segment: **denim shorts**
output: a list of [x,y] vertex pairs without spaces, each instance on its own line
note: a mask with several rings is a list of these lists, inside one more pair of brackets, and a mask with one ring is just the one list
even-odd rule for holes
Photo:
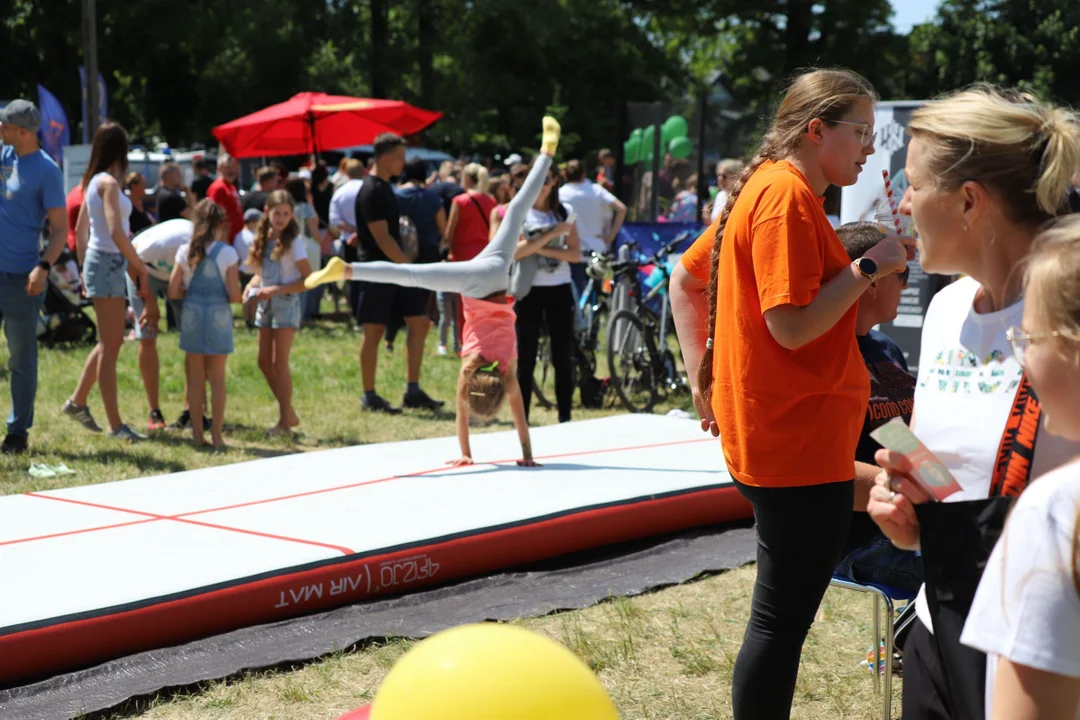
[[127,261],[121,253],[115,253],[101,252],[94,249],[87,249],[84,260],[83,275],[85,289],[87,298],[126,298],[126,278]]
[[295,294],[275,296],[268,300],[259,302],[256,311],[255,324],[256,328],[279,329],[289,328],[296,329],[300,328],[302,311],[299,295]]
[[[137,294],[133,280],[125,273],[126,288],[128,301],[134,313],[136,322],[134,328],[136,340],[155,339],[159,331],[153,327],[143,328],[138,321],[145,307],[145,301]],[[182,315],[183,301],[167,299],[168,281],[163,280],[148,275],[150,295],[154,302],[159,298],[166,298],[167,304],[172,307],[174,315],[179,322]]]

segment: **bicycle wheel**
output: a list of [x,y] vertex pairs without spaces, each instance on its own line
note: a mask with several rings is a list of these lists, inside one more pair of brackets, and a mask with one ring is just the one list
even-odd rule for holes
[[621,310],[610,315],[607,338],[607,348],[610,382],[625,407],[631,412],[649,412],[658,400],[654,369],[657,365],[652,340],[640,318],[629,310]]
[[551,398],[555,398],[554,387],[554,371],[550,358],[550,341],[546,332],[541,332],[538,343],[536,363],[533,375],[533,395],[541,407],[548,409],[554,407],[554,402]]

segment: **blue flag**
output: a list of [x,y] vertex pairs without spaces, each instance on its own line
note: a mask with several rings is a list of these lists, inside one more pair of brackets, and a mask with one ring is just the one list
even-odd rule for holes
[[62,148],[70,144],[70,130],[66,113],[57,98],[43,86],[38,84],[38,104],[40,115],[41,125],[39,133],[43,148],[58,164],[62,164]]
[[[88,99],[87,95],[86,74],[85,67],[80,65],[79,70],[82,93],[82,117],[83,121],[82,130],[82,140],[83,144],[87,144],[92,141],[88,134],[87,111],[87,105]],[[99,72],[98,78],[99,126],[108,120],[108,98],[106,86],[103,78]]]

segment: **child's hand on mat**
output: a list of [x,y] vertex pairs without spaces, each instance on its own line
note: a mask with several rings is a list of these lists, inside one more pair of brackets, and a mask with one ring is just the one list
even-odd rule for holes
[[875,485],[871,489],[867,512],[895,546],[905,550],[920,550],[920,526],[913,504],[926,502],[928,498],[918,485],[910,479],[911,463],[901,454],[881,449],[875,459],[884,469],[875,479]]
[[447,462],[447,465],[454,467],[470,466],[474,464],[472,458],[467,456],[463,456],[463,457]]
[[525,458],[517,461],[517,465],[520,467],[543,467],[541,465],[531,458]]

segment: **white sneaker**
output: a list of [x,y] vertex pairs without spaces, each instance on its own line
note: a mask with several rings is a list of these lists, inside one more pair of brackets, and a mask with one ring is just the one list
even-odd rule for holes
[[134,430],[125,424],[122,424],[109,433],[109,437],[130,442],[146,441],[148,437]]
[[449,354],[446,345],[440,345],[437,347],[436,354],[439,356],[445,356]]

